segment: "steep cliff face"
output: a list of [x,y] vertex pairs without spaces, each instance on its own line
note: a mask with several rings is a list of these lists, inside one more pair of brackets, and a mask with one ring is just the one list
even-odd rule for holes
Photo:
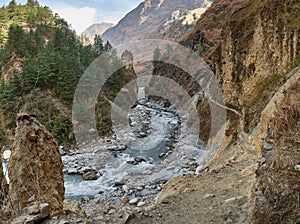
[[[200,17],[200,15],[211,3],[211,1],[207,0],[146,0],[125,16],[116,26],[109,29],[103,34],[103,38],[110,41],[115,46],[125,42],[143,39],[163,37],[165,39],[175,40],[184,34],[192,25],[193,21]],[[171,25],[175,23],[175,26]]]
[[[259,1],[237,0],[230,3],[227,1],[215,1],[210,9],[205,14],[205,19],[200,20],[198,25],[190,34],[183,38],[182,43],[193,48],[210,63],[218,78],[222,86],[227,105],[228,104],[244,113],[246,130],[253,128],[258,121],[259,113],[266,104],[273,93],[283,80],[285,75],[295,64],[299,63],[299,54],[300,50],[299,37],[299,17],[297,13],[299,10],[299,2],[291,0],[287,1],[269,0],[263,2]],[[205,23],[209,15],[223,8],[223,13],[217,15],[211,19],[221,23],[221,29],[220,25],[212,26],[213,22],[209,23],[208,28]],[[211,27],[211,31],[216,30],[215,35],[210,35],[209,27]]]
[[[246,121],[246,126],[254,126],[253,124],[258,122],[256,114],[265,106],[272,92],[280,83],[281,79],[294,65],[298,63],[297,58],[300,51],[299,36],[299,26],[292,26],[291,18],[289,14],[296,15],[297,8],[294,1],[269,1],[264,3],[258,2],[249,5],[236,11],[227,23],[223,33],[223,40],[221,44],[221,51],[218,62],[216,72],[223,84],[223,89],[228,103],[238,107],[245,109]],[[239,19],[246,15],[243,20]]]
[[58,214],[63,211],[64,189],[63,174],[62,170],[63,166],[59,151],[57,142],[44,126],[39,123],[35,117],[28,115],[22,115],[18,117],[15,139],[12,148],[12,153],[9,165],[9,175],[10,181],[9,188],[10,206],[13,212],[17,212],[27,206],[28,202],[36,201],[48,203],[52,214]]

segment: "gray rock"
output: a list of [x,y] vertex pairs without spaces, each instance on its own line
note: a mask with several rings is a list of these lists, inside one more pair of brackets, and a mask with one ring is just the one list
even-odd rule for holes
[[144,206],[146,203],[146,202],[141,201],[137,203],[137,206],[140,207]]
[[114,183],[114,187],[119,187],[125,185],[125,183],[123,182],[117,181]]
[[268,150],[272,150],[273,146],[270,144],[266,142],[264,142],[263,145],[263,149]]
[[122,188],[125,192],[128,192],[129,188],[127,185],[123,185]]
[[68,154],[62,149],[60,149],[60,152],[61,156],[64,156]]
[[138,163],[145,162],[146,160],[144,158],[140,157],[135,157],[134,160]]
[[69,168],[68,170],[67,168],[67,173],[70,174],[78,174],[78,170],[75,168]]
[[111,215],[117,212],[116,211],[115,209],[110,209],[108,212],[109,215]]
[[140,132],[137,136],[137,137],[142,138],[146,137],[148,135],[144,132]]
[[140,198],[132,198],[129,202],[130,205],[134,205],[134,204],[138,203],[139,199]]
[[203,196],[203,199],[212,198],[216,196],[213,194],[207,194]]
[[30,205],[22,210],[21,214],[15,217],[7,223],[13,224],[17,224],[24,223],[29,224],[40,223],[42,219],[43,220],[49,217],[50,215],[50,208],[48,203],[34,203]]
[[110,145],[112,146],[108,146],[106,149],[109,151],[119,151],[118,148],[118,146],[116,145]]
[[122,145],[118,147],[118,151],[122,151],[126,150],[127,147],[124,145]]

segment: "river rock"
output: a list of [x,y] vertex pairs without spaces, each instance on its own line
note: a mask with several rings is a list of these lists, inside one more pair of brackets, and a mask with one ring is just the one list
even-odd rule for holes
[[88,172],[89,171],[93,170],[91,169],[93,168],[89,167],[85,166],[87,167],[82,167],[79,171],[79,173],[83,174]]
[[137,137],[142,138],[146,137],[148,135],[144,132],[140,132],[140,134],[139,132]]
[[[63,172],[62,173],[63,166],[57,142],[47,129],[37,121],[36,117],[29,115],[22,115],[17,118],[17,125],[15,133],[15,138],[12,147],[12,153],[8,169],[10,182],[9,187],[9,194],[11,203],[10,207],[22,209],[26,207],[29,199],[34,195],[36,201],[48,203],[51,211],[51,215],[63,214],[64,187]],[[34,141],[32,136],[36,136]]]
[[144,158],[140,157],[135,157],[134,160],[138,163],[145,162],[146,160]]
[[137,203],[137,206],[140,207],[144,206],[146,203],[147,202],[141,201]]
[[90,198],[86,196],[85,196],[81,198],[81,202],[84,203],[86,203],[90,201]]
[[82,210],[81,205],[78,201],[71,200],[65,199],[67,200],[64,200],[63,204],[63,208],[66,213],[66,214],[71,213],[78,215],[82,217],[86,217],[86,214],[84,210]]
[[108,215],[112,215],[112,214],[116,213],[116,209],[111,209],[108,211]]
[[74,174],[78,174],[78,170],[75,168],[69,168],[68,170],[67,168],[67,173],[73,175]]
[[139,200],[139,198],[132,198],[129,202],[130,205],[132,205],[136,204]]
[[93,170],[92,170],[90,171],[89,171],[83,174],[83,176],[82,176],[84,180],[96,180],[100,177],[97,176],[97,172]]
[[124,185],[125,185],[125,183],[120,181],[116,181],[114,184],[114,187],[120,187]]
[[127,185],[123,185],[122,188],[126,193],[128,192],[129,188]]

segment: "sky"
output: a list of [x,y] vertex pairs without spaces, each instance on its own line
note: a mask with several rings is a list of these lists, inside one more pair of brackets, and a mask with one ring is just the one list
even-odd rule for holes
[[[39,3],[44,6],[44,5],[49,6],[54,13],[57,13],[69,23],[75,31],[79,34],[86,29],[86,28],[94,23],[107,22],[117,23],[121,19],[129,12],[133,9],[138,6],[139,3],[144,0],[38,0]],[[0,0],[0,6],[9,4],[10,0]],[[28,1],[26,0],[16,0],[17,3],[24,4]]]

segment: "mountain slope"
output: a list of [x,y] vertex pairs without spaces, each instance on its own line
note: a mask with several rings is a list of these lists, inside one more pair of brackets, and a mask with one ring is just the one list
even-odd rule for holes
[[[136,8],[127,14],[116,26],[109,29],[103,34],[104,40],[108,40],[115,46],[123,43],[129,41],[151,38],[162,37],[165,39],[176,40],[184,34],[200,16],[211,3],[209,0],[146,0]],[[176,31],[170,26],[176,22]]]
[[101,35],[107,30],[115,25],[116,24],[111,23],[107,23],[103,22],[101,23],[96,23],[90,26],[86,29],[83,31],[81,35],[83,35],[85,37],[89,38],[90,41],[93,42],[93,40],[96,34]]
[[[113,50],[101,46],[96,52],[96,46],[88,45],[83,45],[79,38],[70,28],[67,22],[56,15],[47,7],[42,7],[37,2],[34,7],[27,4],[23,5],[19,5],[11,4],[0,8],[1,16],[3,19],[0,24],[6,24],[0,27],[0,32],[3,36],[0,49],[0,134],[0,145],[9,145],[13,139],[15,126],[16,117],[18,113],[25,113],[37,115],[39,119],[61,144],[73,144],[75,139],[73,134],[71,118],[73,98],[78,83],[86,68],[101,54],[105,52],[111,55],[111,59],[118,60]],[[115,77],[116,82],[107,84],[107,89],[115,88],[105,95],[115,94],[116,88],[123,83],[123,79],[134,76],[133,70],[121,69],[118,73],[119,77]],[[110,119],[105,110],[101,115],[106,116],[98,124],[107,123]],[[106,124],[106,128],[101,128],[101,133],[108,133],[110,130],[110,126]],[[86,112],[86,108],[79,104],[81,113]],[[105,102],[99,101],[100,104]]]

